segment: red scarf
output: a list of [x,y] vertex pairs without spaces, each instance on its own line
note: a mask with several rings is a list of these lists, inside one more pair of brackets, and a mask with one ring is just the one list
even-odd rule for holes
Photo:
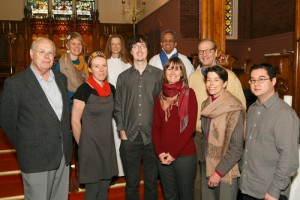
[[180,133],[182,133],[187,126],[188,122],[188,112],[189,92],[189,88],[185,82],[180,81],[174,84],[166,84],[168,83],[163,84],[162,91],[160,97],[162,109],[165,111],[165,119],[167,122],[169,115],[170,117],[170,109],[171,111],[173,105],[177,105],[178,107],[178,113],[180,120]]
[[107,80],[104,80],[103,83],[104,84],[103,87],[94,79],[92,75],[89,75],[89,77],[87,81],[88,84],[93,88],[94,88],[99,96],[106,97],[110,95],[111,91],[110,86]]

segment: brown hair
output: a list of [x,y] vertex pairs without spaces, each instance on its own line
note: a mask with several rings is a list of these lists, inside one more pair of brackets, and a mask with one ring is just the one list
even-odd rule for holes
[[182,77],[181,75],[180,81],[182,81],[188,84],[187,74],[186,72],[186,68],[184,64],[181,59],[177,57],[172,57],[174,58],[171,58],[164,64],[162,78],[162,82],[164,83],[168,83],[168,81],[166,77],[166,70],[171,66],[179,66],[182,72]]
[[112,54],[111,43],[112,38],[119,38],[121,41],[121,45],[120,56],[121,60],[125,63],[131,63],[130,59],[128,55],[125,47],[125,43],[123,38],[122,36],[117,34],[112,34],[114,35],[110,35],[107,41],[105,52],[105,54],[108,59],[111,58]]

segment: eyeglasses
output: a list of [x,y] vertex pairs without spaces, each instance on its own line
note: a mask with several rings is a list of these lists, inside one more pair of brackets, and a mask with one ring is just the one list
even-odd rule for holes
[[251,79],[247,82],[250,84],[255,84],[256,82],[260,84],[265,82],[266,80],[270,80],[270,78],[266,78],[260,77],[260,78],[256,80],[257,79]]
[[41,56],[49,55],[47,56],[52,57],[54,57],[54,53],[50,51],[48,52],[46,52],[46,51],[42,49],[41,50],[37,50],[31,49],[36,52]]
[[138,45],[139,44],[134,44],[132,47],[133,50],[136,50],[140,48],[143,50],[147,48],[146,44],[142,44]]
[[215,48],[210,48],[212,49],[200,50],[197,52],[201,55],[203,55],[204,53],[209,54],[211,51],[212,50]]

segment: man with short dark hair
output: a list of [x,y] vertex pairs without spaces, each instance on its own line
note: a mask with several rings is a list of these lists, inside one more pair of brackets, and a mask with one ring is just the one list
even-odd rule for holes
[[269,64],[258,64],[252,66],[250,70],[250,78],[249,82],[252,93],[257,97],[257,101],[250,106],[247,115],[247,134],[243,160],[242,165],[242,170],[240,188],[243,194],[243,199],[245,200],[266,199],[264,200],[288,199],[291,178],[297,170],[299,165],[298,148],[299,126],[299,119],[295,111],[289,105],[279,98],[278,94],[275,92],[274,87],[276,83],[276,75],[275,68]]
[[126,178],[126,200],[139,200],[139,192],[140,174],[141,160],[143,160],[144,182],[144,200],[155,200],[158,198],[157,189],[157,178],[158,174],[157,163],[157,158],[155,154],[152,142],[152,126],[154,103],[155,98],[161,89],[162,83],[162,71],[159,69],[148,64],[147,59],[149,45],[148,41],[144,36],[136,35],[130,39],[128,47],[133,57],[133,65],[118,76],[116,88],[115,106],[115,110],[114,114],[116,119],[117,129],[120,133],[121,143],[120,150],[120,154],[123,165]]
[[160,43],[162,48],[162,51],[158,54],[154,56],[150,59],[149,64],[163,70],[163,67],[167,60],[171,58],[172,57],[178,57],[181,59],[185,66],[188,77],[194,70],[194,68],[190,61],[185,55],[178,53],[177,49],[176,48],[177,44],[176,37],[176,32],[170,29],[166,29],[161,35],[161,39]]

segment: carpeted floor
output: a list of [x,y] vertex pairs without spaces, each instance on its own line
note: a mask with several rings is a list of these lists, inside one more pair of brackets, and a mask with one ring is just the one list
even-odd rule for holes
[[[2,129],[0,127],[0,200],[10,199],[11,200],[19,200],[24,199],[23,192],[22,181],[16,157],[16,154],[12,145],[9,141],[5,134],[4,134]],[[109,200],[124,200],[125,192],[125,178],[120,178],[115,180],[114,184],[110,187],[109,192]],[[78,192],[69,192],[69,200],[82,200],[84,197],[84,188],[80,188]],[[158,181],[159,200],[164,200],[161,187]],[[142,200],[143,198],[143,184],[141,184],[140,189],[140,194]],[[72,178],[75,178],[74,168],[72,168]]]

